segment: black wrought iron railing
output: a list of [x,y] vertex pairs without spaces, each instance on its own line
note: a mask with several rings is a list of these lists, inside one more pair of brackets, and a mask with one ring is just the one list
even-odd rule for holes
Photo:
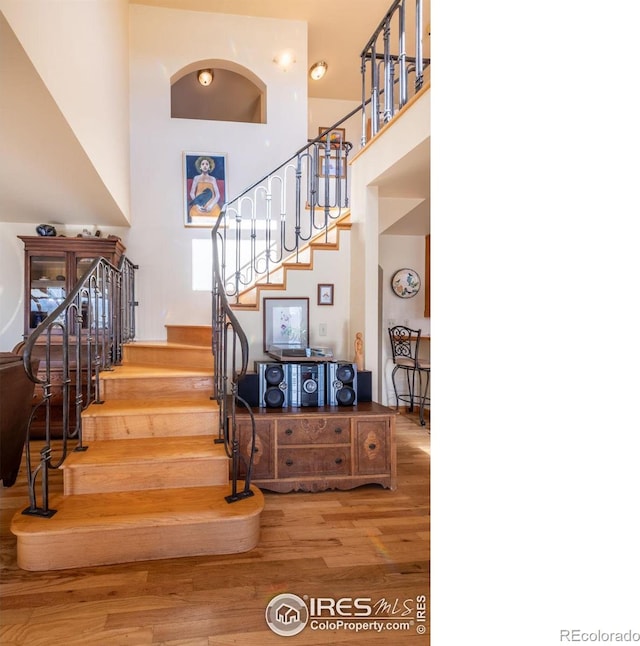
[[[423,16],[423,0],[395,0],[377,27],[361,53],[362,97],[362,145],[378,133],[382,126],[393,118],[424,85],[430,59],[423,57],[424,18]],[[413,83],[409,82],[413,76]]]
[[[74,451],[86,450],[82,438],[82,411],[92,403],[102,403],[100,391],[100,373],[122,363],[122,345],[135,337],[135,266],[127,257],[122,257],[117,268],[103,258],[96,258],[62,303],[46,317],[26,340],[23,350],[23,361],[27,375],[36,385],[36,393],[41,392],[41,398],[33,407],[28,426],[25,452],[27,467],[29,506],[23,513],[36,516],[49,517],[56,512],[49,507],[49,471],[60,467],[74,444]],[[32,456],[30,440],[35,423],[42,427],[39,435],[45,438],[38,457]],[[54,396],[59,414],[54,417],[52,409]],[[54,384],[54,374],[62,376]]]
[[348,159],[352,144],[344,140],[340,124],[359,111],[359,107],[316,138],[308,143],[272,172],[248,188],[237,198],[225,204],[215,229],[219,250],[219,274],[226,295],[237,303],[243,292],[261,281],[268,285],[272,280],[272,271],[286,261],[298,263],[302,247],[320,234],[327,236],[330,228],[348,209],[349,182]]
[[[277,272],[282,266],[306,261],[300,257],[311,240],[327,240],[333,227],[349,210],[350,177],[349,158],[353,145],[345,139],[343,124],[360,113],[362,125],[361,145],[365,145],[423,86],[425,68],[430,62],[422,56],[423,0],[395,0],[362,52],[362,103],[295,153],[285,162],[224,205],[212,233],[212,326],[215,375],[214,397],[219,403],[219,442],[223,442],[232,461],[232,493],[226,498],[230,502],[252,495],[250,489],[256,440],[254,415],[248,403],[239,395],[238,384],[246,376],[249,360],[248,338],[234,313],[233,307],[241,304],[243,297],[258,285],[280,282]],[[238,406],[248,411],[252,426],[251,442],[241,450],[236,417]],[[415,23],[413,46],[407,44],[406,26],[409,21]],[[392,54],[393,41],[398,43],[398,50]],[[240,492],[239,485],[241,474],[245,482]],[[408,84],[410,75],[415,76],[413,85]],[[415,12],[411,20],[409,5]]]

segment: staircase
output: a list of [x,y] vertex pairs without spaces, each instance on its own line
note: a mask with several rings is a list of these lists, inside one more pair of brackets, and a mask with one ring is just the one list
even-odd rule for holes
[[320,251],[338,251],[340,247],[340,239],[342,231],[347,232],[351,230],[350,211],[346,209],[336,221],[330,223],[326,230],[318,234],[288,258],[278,265],[266,275],[262,275],[253,285],[239,293],[238,302],[231,302],[230,307],[236,310],[258,310],[263,292],[278,291],[287,291],[287,276],[290,271],[306,270],[311,272],[314,267],[314,255]]
[[101,374],[103,404],[91,404],[83,413],[83,444],[89,449],[69,454],[63,465],[63,494],[50,497],[50,507],[57,512],[49,519],[16,513],[10,530],[17,536],[18,566],[24,569],[39,571],[188,556],[239,553],[255,548],[259,538],[260,516],[265,502],[259,489],[252,487],[254,495],[230,504],[224,498],[232,491],[229,482],[229,459],[222,444],[215,444],[219,423],[218,405],[210,399],[213,383],[210,327],[167,326],[167,342],[134,342],[124,346],[123,364]]

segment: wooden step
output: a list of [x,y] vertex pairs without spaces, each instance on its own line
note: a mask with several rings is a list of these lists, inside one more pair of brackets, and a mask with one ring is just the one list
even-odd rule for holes
[[213,356],[211,346],[205,347],[184,344],[170,343],[163,341],[149,341],[145,342],[131,342],[123,345],[123,363],[144,366],[155,366],[184,369],[213,370]]
[[167,341],[171,343],[200,346],[211,348],[212,344],[212,327],[209,325],[196,326],[174,325],[166,325],[167,335]]
[[127,399],[117,400],[107,400],[102,404],[91,404],[82,414],[82,429],[84,441],[136,438],[162,438],[172,436],[182,436],[205,435],[210,437],[217,436],[219,429],[219,405],[201,392],[187,394],[178,400],[154,398],[131,400]]
[[104,371],[100,373],[102,400],[135,399],[181,399],[185,393],[199,392],[204,396],[210,395],[213,391],[213,376],[211,370],[192,370],[130,365],[117,366],[113,371]]
[[202,487],[62,496],[52,496],[50,508],[58,511],[49,519],[24,515],[19,512],[12,518],[11,531],[17,536],[17,563],[20,568],[33,571],[54,570],[198,555],[235,554],[253,549],[259,541],[260,515],[265,505],[261,491],[252,485],[253,496],[230,504],[224,499],[231,491],[231,485],[219,485],[212,487]]
[[84,443],[89,447],[86,451],[70,453],[61,467],[64,474],[63,491],[65,495],[156,489],[167,489],[198,486],[223,485],[229,481],[229,459],[222,444],[215,444],[212,437],[196,436],[191,437],[109,440]]

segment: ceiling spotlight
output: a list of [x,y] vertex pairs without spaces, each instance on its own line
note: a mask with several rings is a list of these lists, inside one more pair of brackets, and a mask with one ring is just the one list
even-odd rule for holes
[[323,61],[319,61],[311,67],[309,72],[311,79],[315,80],[319,80],[326,74],[328,67],[327,63]]
[[197,75],[198,81],[201,85],[205,86],[209,86],[212,82],[214,77],[212,69],[205,69],[198,71]]

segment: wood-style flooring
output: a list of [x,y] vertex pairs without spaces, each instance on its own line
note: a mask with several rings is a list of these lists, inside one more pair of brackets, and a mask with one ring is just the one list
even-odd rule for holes
[[[297,636],[283,637],[271,632],[264,618],[268,602],[279,593],[291,593],[303,597],[362,597],[394,604],[398,610],[422,594],[429,599],[430,489],[430,426],[419,425],[416,415],[401,414],[397,419],[398,487],[392,492],[374,484],[349,491],[279,494],[266,491],[259,546],[247,553],[224,556],[194,557],[48,572],[26,572],[16,566],[15,538],[8,529],[14,511],[28,506],[23,469],[15,486],[0,491],[1,532],[0,645],[59,646],[89,645],[136,646],[155,644],[190,646],[297,644],[429,644],[429,620],[427,612],[426,633],[418,634],[416,623],[407,631],[312,630],[309,625]],[[61,474],[54,472],[52,491],[62,491]]]

